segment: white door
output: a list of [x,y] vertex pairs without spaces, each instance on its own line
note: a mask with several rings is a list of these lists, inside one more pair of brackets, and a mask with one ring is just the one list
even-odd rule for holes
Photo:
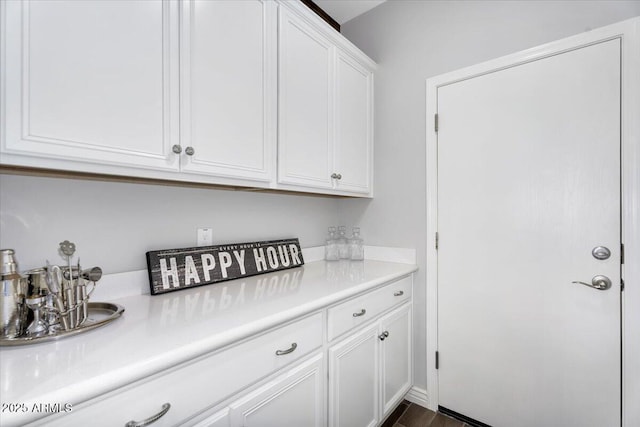
[[[620,426],[620,78],[620,41],[615,39],[488,73],[438,88],[437,96],[439,121],[438,142],[438,301],[439,405],[495,427],[540,426]],[[574,282],[591,283],[594,276],[607,276],[613,285],[607,291]],[[591,250],[600,246],[608,248],[611,254],[607,260],[595,259]]]

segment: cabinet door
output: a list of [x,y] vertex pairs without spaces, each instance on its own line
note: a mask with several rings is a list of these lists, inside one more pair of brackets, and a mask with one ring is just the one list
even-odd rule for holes
[[336,182],[336,189],[362,193],[368,194],[371,190],[372,146],[373,114],[373,73],[344,53],[338,50],[336,70],[336,120],[334,170],[340,177]]
[[[92,164],[107,164],[115,168],[133,166],[178,171],[178,159],[170,150],[178,135],[177,95],[178,91],[177,59],[178,51],[177,33],[178,23],[177,2],[156,0],[132,1],[88,0],[32,1],[3,1],[4,10],[2,26],[5,34],[3,102],[6,109],[5,133],[2,143],[2,162],[32,166],[94,171]],[[103,167],[99,172],[110,172],[109,168]]]
[[273,173],[277,117],[277,4],[271,1],[252,0],[244,1],[231,0],[201,1],[188,0],[182,3],[181,52],[182,79],[181,84],[181,144],[185,154],[181,155],[182,171],[187,172],[263,181],[270,181]]
[[332,188],[333,134],[333,94],[334,88],[332,67],[334,53],[332,43],[283,6],[280,10],[279,41],[279,144],[278,182],[282,183],[321,188]]
[[382,418],[386,417],[390,411],[394,409],[412,385],[412,315],[411,304],[406,304],[381,319],[380,323],[381,327],[380,332],[386,337],[381,343],[381,362],[382,368],[381,383],[382,395]]
[[225,408],[222,410],[217,412],[210,416],[208,416],[193,426],[195,427],[230,427],[230,421],[229,408]]
[[231,425],[246,427],[277,427],[290,426],[321,427],[325,425],[325,394],[324,382],[325,376],[323,355],[321,353],[301,365],[283,374],[231,405]]
[[329,349],[329,412],[330,416],[329,425],[333,427],[374,426],[378,424],[379,404],[379,347],[378,328],[376,324],[355,334],[351,337]]

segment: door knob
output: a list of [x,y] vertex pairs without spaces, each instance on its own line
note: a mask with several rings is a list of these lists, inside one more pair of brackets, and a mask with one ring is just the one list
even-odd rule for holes
[[611,288],[612,284],[611,280],[606,276],[601,275],[597,275],[592,278],[592,282],[588,283],[580,281],[573,281],[572,283],[580,284],[594,288],[598,290],[606,290]]
[[599,260],[604,260],[608,259],[611,255],[611,254],[610,250],[606,247],[602,246],[598,246],[594,248],[593,247],[592,253],[593,257]]

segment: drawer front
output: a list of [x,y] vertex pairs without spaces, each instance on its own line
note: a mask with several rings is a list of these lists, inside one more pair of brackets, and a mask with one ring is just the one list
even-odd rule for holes
[[73,408],[73,412],[60,417],[45,418],[36,424],[49,426],[88,425],[106,425],[123,426],[131,420],[142,421],[160,412],[163,404],[170,403],[171,407],[167,413],[154,423],[154,427],[176,425],[206,409],[277,370],[297,360],[322,346],[322,313],[318,313],[211,355],[202,357],[182,365],[170,372],[141,381],[110,393],[104,398],[99,398]]
[[402,279],[358,297],[345,302],[333,307],[328,310],[328,340],[330,341],[348,331],[360,325],[365,323],[394,306],[411,298],[412,290],[412,278],[409,276]]

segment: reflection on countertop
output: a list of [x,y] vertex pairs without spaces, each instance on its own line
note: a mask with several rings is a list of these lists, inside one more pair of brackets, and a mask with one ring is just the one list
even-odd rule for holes
[[[174,324],[179,317],[187,321],[205,318],[213,313],[233,309],[246,304],[258,302],[265,303],[274,298],[280,298],[294,293],[299,290],[301,280],[304,275],[304,269],[300,268],[269,276],[256,276],[256,279],[249,281],[245,279],[219,283],[214,285],[200,287],[182,295],[180,291],[167,295],[162,299],[161,310],[159,317],[161,325]],[[158,308],[154,304],[152,308]]]

